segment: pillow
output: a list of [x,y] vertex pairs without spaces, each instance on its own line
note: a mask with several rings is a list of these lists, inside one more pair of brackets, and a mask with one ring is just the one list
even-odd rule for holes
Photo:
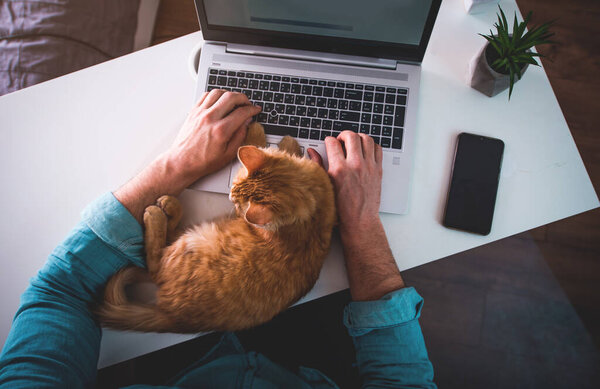
[[137,22],[137,14],[140,0],[0,0],[0,96],[7,93],[41,82],[120,56],[132,51]]

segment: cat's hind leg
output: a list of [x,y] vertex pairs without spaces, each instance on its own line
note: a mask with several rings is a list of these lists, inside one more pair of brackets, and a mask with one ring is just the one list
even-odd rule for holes
[[146,260],[148,271],[153,279],[160,267],[160,263],[164,249],[166,245],[167,231],[167,217],[161,208],[155,205],[151,205],[146,208],[143,216],[144,228],[144,240],[146,255]]
[[258,122],[252,122],[248,127],[247,134],[243,145],[251,145],[259,147],[266,147],[266,136],[264,131],[264,127]]
[[295,156],[302,157],[303,155],[301,148],[297,140],[287,135],[280,141],[278,145],[279,149],[288,153]]
[[164,213],[167,217],[167,241],[170,245],[178,236],[182,231],[177,228],[181,220],[182,216],[182,209],[181,205],[179,201],[176,197],[167,195],[163,195],[158,199],[156,204]]

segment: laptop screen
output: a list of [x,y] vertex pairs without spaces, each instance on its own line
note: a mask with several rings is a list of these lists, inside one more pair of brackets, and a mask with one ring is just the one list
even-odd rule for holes
[[230,42],[312,50],[418,61],[422,59],[441,0],[238,0],[196,0],[199,17],[205,39]]

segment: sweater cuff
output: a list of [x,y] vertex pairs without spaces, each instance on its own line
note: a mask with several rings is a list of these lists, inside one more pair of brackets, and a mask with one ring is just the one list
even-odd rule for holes
[[404,325],[418,318],[423,304],[423,300],[413,287],[407,287],[392,292],[375,301],[356,302],[352,302],[347,305],[344,311],[344,323],[348,330],[350,336],[359,336],[364,335],[373,330]]
[[136,266],[145,268],[143,231],[141,226],[137,221],[121,203],[116,198],[110,191],[99,197],[86,207],[82,212],[82,220],[98,237],[107,244],[131,259]]

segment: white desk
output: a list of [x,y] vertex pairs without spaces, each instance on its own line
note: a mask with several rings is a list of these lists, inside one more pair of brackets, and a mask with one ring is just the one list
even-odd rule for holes
[[[381,215],[393,250],[401,271],[419,265],[598,207],[598,200],[547,78],[542,68],[531,67],[517,85],[509,103],[506,92],[491,99],[468,87],[464,80],[469,61],[485,41],[476,33],[488,31],[495,18],[495,11],[475,16],[465,14],[461,0],[448,0],[443,2],[423,65],[410,212],[407,216]],[[195,84],[188,71],[188,57],[201,38],[200,33],[195,33],[0,98],[0,177],[2,181],[0,235],[2,251],[0,258],[0,342],[4,343],[21,293],[51,251],[77,222],[84,206],[104,191],[113,190],[137,173],[172,141],[193,102]],[[440,223],[448,184],[455,139],[460,130],[501,138],[507,144],[492,233],[486,237],[445,229]],[[103,339],[99,367],[106,366],[191,338],[179,335],[137,334],[107,331]],[[347,287],[340,247],[336,241],[316,286],[304,300],[310,300]],[[181,197],[195,219],[208,218],[230,211],[228,196],[188,191]],[[516,7],[512,0],[502,4],[506,13],[511,15]]]

